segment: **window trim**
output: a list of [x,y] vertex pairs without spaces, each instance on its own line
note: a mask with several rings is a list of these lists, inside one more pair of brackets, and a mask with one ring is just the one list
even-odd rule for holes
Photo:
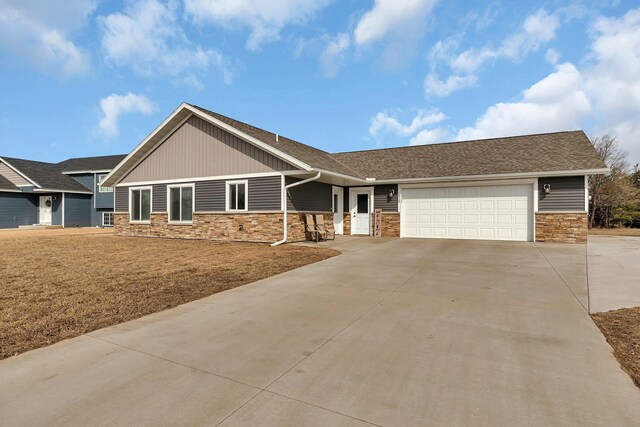
[[[150,190],[150,218],[153,211],[153,186],[142,186],[140,187],[129,187],[129,198],[128,202],[129,206],[129,222],[135,224],[150,224],[152,220],[132,220],[132,192],[138,190]],[[142,196],[140,199],[140,203],[142,203]],[[141,211],[141,206],[140,209]]]
[[[110,211],[102,211],[102,226],[105,227],[113,227],[115,224],[115,219],[114,212]],[[111,224],[105,224],[105,214],[110,215],[111,217]]]
[[[110,190],[104,190],[103,187],[99,184],[109,175],[104,173],[98,173],[100,174],[96,174],[96,180],[99,194],[100,193],[113,193],[114,191],[114,187],[104,187],[104,188],[108,188]],[[99,178],[103,176],[102,180]]]
[[[188,184],[170,184],[166,186],[167,200],[167,220],[169,224],[193,224],[193,215],[195,212],[196,200],[195,183],[190,183]],[[183,220],[171,220],[171,188],[191,188],[192,192],[192,219],[187,221]],[[180,202],[180,210],[182,210],[182,205]],[[180,216],[182,219],[182,212],[180,212]],[[182,190],[180,193],[182,197]]]
[[[250,182],[247,179],[243,180],[233,180],[225,182],[225,212],[247,212],[249,204],[249,187],[248,182]],[[231,185],[236,185],[238,184],[243,184],[245,187],[245,205],[244,209],[232,209],[229,205],[229,194]]]

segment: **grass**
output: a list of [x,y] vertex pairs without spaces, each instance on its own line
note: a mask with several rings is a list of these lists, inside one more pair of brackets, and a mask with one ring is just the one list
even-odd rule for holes
[[611,228],[607,229],[603,228],[594,228],[589,230],[589,235],[599,235],[620,236],[640,236],[640,228]]
[[634,307],[593,314],[592,317],[614,350],[615,356],[624,369],[631,377],[636,385],[640,388],[640,307]]
[[3,282],[0,297],[0,358],[5,358],[101,328],[140,317],[334,256],[340,253],[332,249],[286,245],[273,248],[262,244],[214,243],[206,241],[116,237],[112,235],[75,235],[39,236],[35,233],[31,236],[23,233],[16,238],[0,236],[0,276]]

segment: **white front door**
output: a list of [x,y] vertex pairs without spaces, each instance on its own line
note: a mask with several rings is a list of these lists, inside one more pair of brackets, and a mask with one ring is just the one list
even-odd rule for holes
[[351,234],[364,235],[371,235],[371,212],[372,192],[370,187],[365,188],[350,188],[351,220]]
[[335,234],[343,235],[343,226],[344,208],[343,204],[344,200],[344,191],[342,187],[337,187],[333,186],[333,201],[332,205],[333,213],[333,218]]
[[39,196],[39,224],[44,225],[51,225],[52,217],[52,196]]

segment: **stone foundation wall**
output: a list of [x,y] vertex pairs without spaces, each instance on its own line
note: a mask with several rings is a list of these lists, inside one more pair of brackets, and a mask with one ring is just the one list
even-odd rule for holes
[[[381,237],[400,237],[400,214],[395,212],[391,212],[387,213],[383,212],[382,214],[381,227]],[[374,214],[372,214],[372,224],[374,224]]]
[[588,238],[588,218],[586,212],[535,212],[536,242],[581,243],[586,243]]
[[[283,212],[254,212],[252,213],[193,213],[193,224],[169,224],[167,213],[152,213],[150,224],[135,224],[129,223],[129,213],[114,213],[114,228],[117,235],[132,237],[157,237],[168,238],[201,239],[217,241],[256,242],[271,243],[281,240],[283,236]],[[303,213],[288,213],[288,242],[306,241],[305,230],[305,218]],[[328,214],[324,214],[325,223],[333,232],[333,221],[328,219]]]
[[351,233],[351,214],[349,213],[344,213],[343,220],[343,234],[346,235],[350,235]]

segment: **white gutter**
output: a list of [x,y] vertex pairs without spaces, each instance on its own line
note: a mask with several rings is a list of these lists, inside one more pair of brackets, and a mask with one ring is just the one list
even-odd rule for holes
[[287,241],[287,190],[290,188],[320,179],[322,172],[318,172],[316,176],[284,186],[282,188],[282,195],[281,195],[283,202],[283,239],[271,244],[272,247],[280,245]]

